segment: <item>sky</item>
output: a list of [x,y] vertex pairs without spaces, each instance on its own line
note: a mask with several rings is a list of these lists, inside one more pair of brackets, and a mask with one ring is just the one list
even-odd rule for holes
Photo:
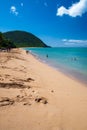
[[1,32],[5,32],[15,30],[21,30],[29,32],[35,35],[45,42],[46,44],[54,47],[67,46],[82,46],[87,47],[87,0],[0,0],[0,30]]

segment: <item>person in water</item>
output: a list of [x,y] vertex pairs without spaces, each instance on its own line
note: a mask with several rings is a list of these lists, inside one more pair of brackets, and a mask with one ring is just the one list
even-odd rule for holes
[[48,54],[46,56],[48,59]]

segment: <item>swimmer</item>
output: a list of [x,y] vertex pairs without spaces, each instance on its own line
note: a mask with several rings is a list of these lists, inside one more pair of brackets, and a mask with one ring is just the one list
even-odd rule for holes
[[48,59],[48,54],[46,56]]

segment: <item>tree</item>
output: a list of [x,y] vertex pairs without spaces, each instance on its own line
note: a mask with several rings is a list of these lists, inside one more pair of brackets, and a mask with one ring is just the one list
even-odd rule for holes
[[5,39],[5,38],[1,32],[0,33],[0,48],[15,48],[16,47],[12,41],[8,39]]
[[1,44],[4,39],[3,35],[0,31],[0,42]]

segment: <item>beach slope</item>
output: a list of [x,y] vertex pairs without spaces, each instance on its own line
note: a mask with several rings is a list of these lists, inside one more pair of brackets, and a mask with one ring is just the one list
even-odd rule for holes
[[62,73],[54,69],[39,61],[33,56],[30,53],[26,54],[26,51],[21,49],[14,49],[10,51],[12,52],[0,52],[0,130],[87,130],[87,89],[86,85],[80,83],[75,80],[68,77]]

